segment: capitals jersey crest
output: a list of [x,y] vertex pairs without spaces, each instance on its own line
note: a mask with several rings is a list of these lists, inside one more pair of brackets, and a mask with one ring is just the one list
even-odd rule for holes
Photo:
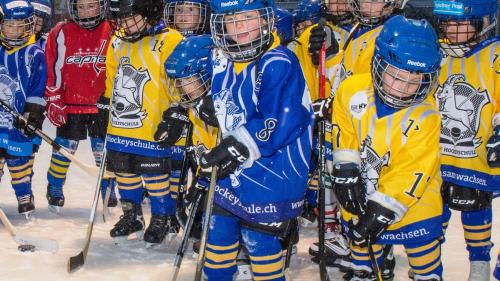
[[467,82],[463,74],[455,74],[449,76],[442,86],[439,87],[436,93],[436,98],[442,118],[441,139],[442,150],[443,154],[463,158],[472,158],[477,156],[476,149],[480,146],[483,141],[477,134],[479,129],[482,108],[486,105],[491,102],[487,90],[477,89]]
[[[8,104],[13,108],[15,108],[15,97],[16,93],[19,89],[19,84],[17,80],[13,79],[8,75],[8,71],[4,66],[0,66],[0,99],[4,101]],[[12,128],[13,117],[10,113],[4,112],[0,112],[0,126],[7,128]]]
[[149,70],[135,69],[128,58],[122,58],[114,81],[112,103],[113,111],[112,109],[111,123],[113,127],[124,128],[138,128],[142,127],[142,120],[146,118],[147,114],[142,110],[143,104],[144,86],[152,79],[148,71]]
[[245,123],[245,114],[235,102],[232,94],[228,89],[224,89],[219,92],[214,94],[213,95],[213,102],[216,113],[218,120],[221,125],[222,132],[228,132],[234,130],[240,126]]
[[367,189],[368,193],[371,193],[377,190],[378,182],[380,177],[381,171],[384,166],[388,166],[390,159],[390,151],[386,152],[381,158],[377,153],[371,146],[372,144],[372,140],[370,136],[367,136],[363,142],[361,148],[360,152],[362,175],[363,182]]

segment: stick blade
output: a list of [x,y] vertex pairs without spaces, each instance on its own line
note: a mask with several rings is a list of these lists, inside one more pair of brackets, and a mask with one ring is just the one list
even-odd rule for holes
[[57,241],[50,239],[45,239],[28,236],[24,235],[19,235],[19,234],[14,236],[14,239],[17,244],[22,245],[32,245],[34,246],[36,250],[50,252],[55,254],[58,250],[58,245]]
[[68,273],[72,273],[84,266],[85,260],[84,256],[83,251],[77,255],[69,258],[68,263],[68,269],[67,267]]

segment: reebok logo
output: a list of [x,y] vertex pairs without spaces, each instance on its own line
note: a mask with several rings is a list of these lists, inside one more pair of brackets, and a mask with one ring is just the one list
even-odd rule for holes
[[407,62],[407,64],[420,67],[426,67],[426,63],[415,61],[409,59]]
[[235,1],[223,2],[221,3],[221,7],[226,7],[238,5],[238,1],[236,0]]

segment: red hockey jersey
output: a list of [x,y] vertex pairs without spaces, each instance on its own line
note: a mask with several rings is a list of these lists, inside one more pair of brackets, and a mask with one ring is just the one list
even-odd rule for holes
[[110,39],[112,28],[109,22],[105,21],[96,28],[92,30],[85,29],[73,22],[60,22],[49,33],[45,52],[46,56],[48,73],[48,79],[46,89],[46,96],[60,95],[67,108],[67,113],[72,114],[97,113],[97,109],[96,104],[99,97],[104,91],[105,87],[105,71],[106,54]]

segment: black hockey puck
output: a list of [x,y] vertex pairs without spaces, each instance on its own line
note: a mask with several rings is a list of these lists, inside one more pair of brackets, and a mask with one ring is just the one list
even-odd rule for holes
[[20,245],[18,246],[18,250],[22,252],[34,252],[35,250],[35,246],[30,244],[23,244],[25,245]]

